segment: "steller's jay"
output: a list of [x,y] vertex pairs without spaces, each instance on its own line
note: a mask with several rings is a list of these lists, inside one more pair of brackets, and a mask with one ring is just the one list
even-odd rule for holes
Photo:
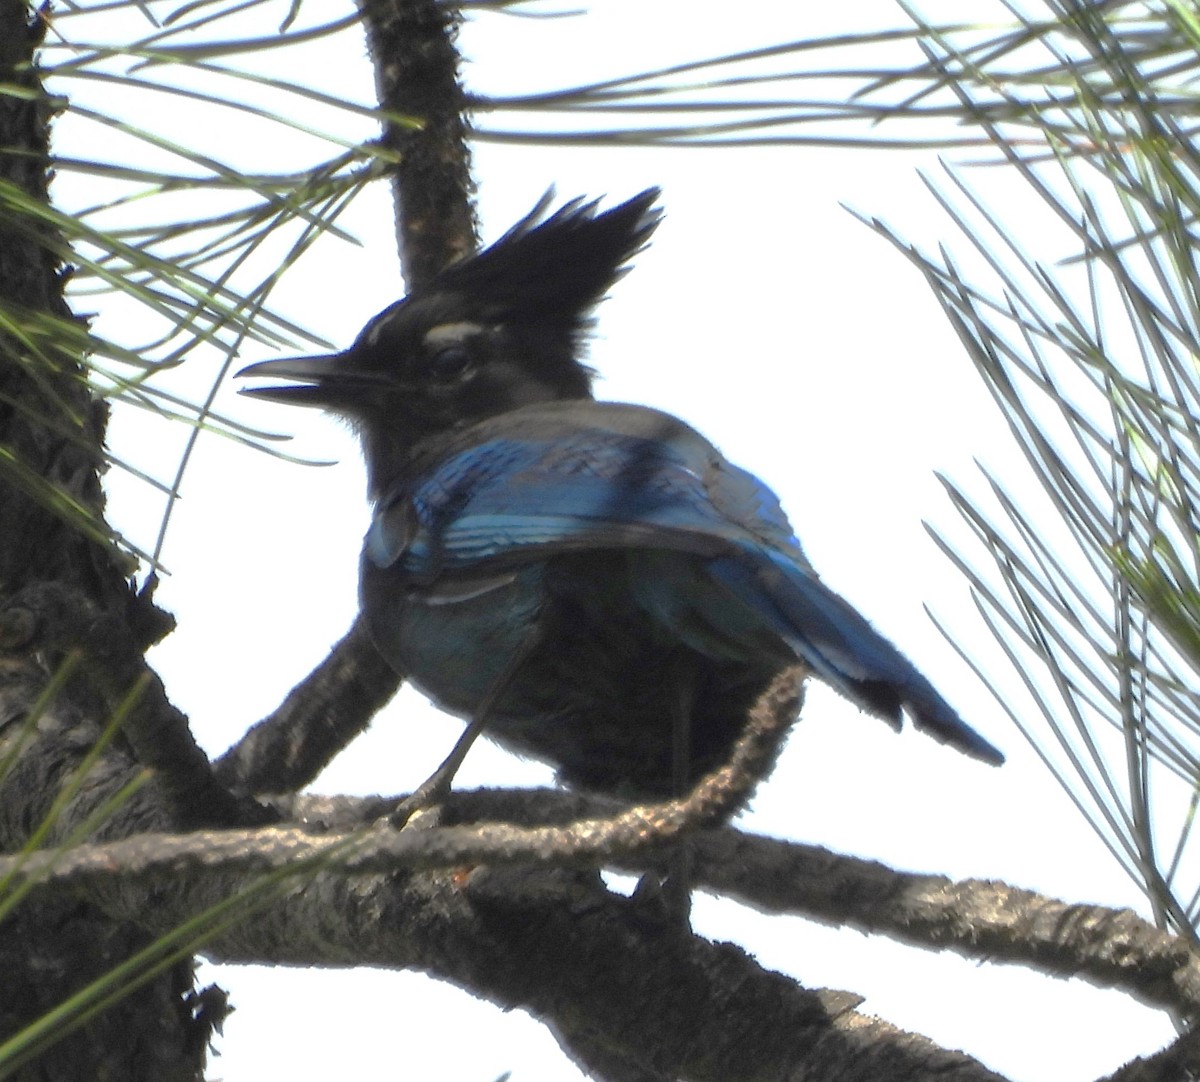
[[726,759],[754,700],[781,669],[798,661],[851,701],[899,729],[903,710],[920,729],[976,758],[998,765],[1004,756],[966,724],[920,672],[841,597],[823,585],[806,559],[774,494],[679,419],[649,407],[593,400],[590,371],[579,359],[591,312],[658,224],[655,188],[605,212],[577,199],[547,217],[548,198],[491,247],[452,266],[371,320],[351,347],[340,354],[254,363],[240,374],[292,381],[247,391],[260,398],[323,407],[349,420],[362,438],[374,512],[361,559],[361,606],[381,655],[443,708],[473,720],[504,746],[553,763],[565,783],[630,795],[674,795]]

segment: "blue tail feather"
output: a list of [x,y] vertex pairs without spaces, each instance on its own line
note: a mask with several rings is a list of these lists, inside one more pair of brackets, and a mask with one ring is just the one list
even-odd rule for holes
[[848,602],[824,585],[812,570],[795,563],[787,553],[759,550],[760,559],[755,566],[731,558],[711,561],[711,574],[770,620],[772,628],[802,662],[849,699],[899,730],[902,709],[908,713],[917,728],[979,759],[997,765],[1005,761],[1002,753],[966,724],[950,704],[897,648],[877,632]]

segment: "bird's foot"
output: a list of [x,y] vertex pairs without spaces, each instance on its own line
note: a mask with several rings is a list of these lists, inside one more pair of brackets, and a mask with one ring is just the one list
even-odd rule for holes
[[396,829],[402,829],[416,813],[432,809],[446,800],[450,793],[452,780],[458,763],[453,764],[453,769],[446,770],[447,764],[443,763],[435,772],[412,793],[400,801],[388,818],[390,825]]

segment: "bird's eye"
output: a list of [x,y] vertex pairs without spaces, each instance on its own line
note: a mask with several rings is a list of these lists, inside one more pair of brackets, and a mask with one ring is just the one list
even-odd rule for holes
[[431,359],[429,370],[431,377],[439,382],[448,383],[459,379],[472,366],[472,353],[462,344],[453,344],[438,350]]

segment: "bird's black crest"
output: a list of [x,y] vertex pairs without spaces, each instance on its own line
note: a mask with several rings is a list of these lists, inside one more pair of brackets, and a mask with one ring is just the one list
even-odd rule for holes
[[577,324],[625,272],[629,260],[644,247],[661,218],[661,211],[654,204],[661,192],[652,187],[616,207],[598,213],[598,202],[575,199],[545,218],[554,193],[549,191],[532,211],[490,247],[442,271],[430,285],[431,292],[461,294],[501,323],[509,320]]

